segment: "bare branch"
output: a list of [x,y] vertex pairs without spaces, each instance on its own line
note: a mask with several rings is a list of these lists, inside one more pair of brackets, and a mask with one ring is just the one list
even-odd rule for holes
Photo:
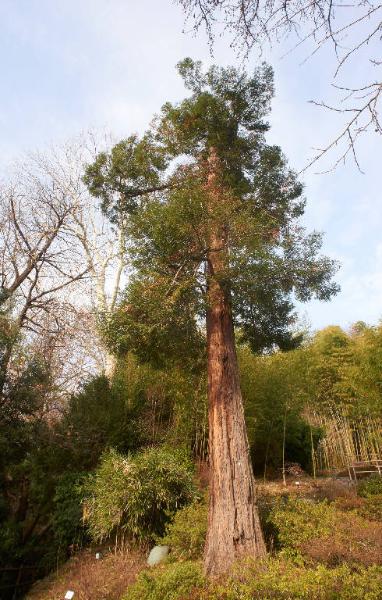
[[[336,81],[345,64],[350,63],[357,56],[362,56],[361,52],[368,48],[370,57],[366,61],[378,68],[382,65],[382,58],[373,56],[373,52],[380,53],[380,45],[382,30],[382,4],[371,0],[359,0],[349,3],[345,0],[267,0],[263,2],[256,0],[175,0],[183,7],[187,20],[193,21],[195,33],[203,26],[206,30],[212,47],[214,39],[214,31],[220,26],[233,37],[233,45],[245,58],[254,47],[261,55],[265,42],[270,46],[290,36],[298,38],[287,54],[300,47],[310,45],[305,62],[329,44],[334,49],[335,65],[332,75],[332,82]],[[360,167],[356,151],[357,143],[361,135],[368,132],[382,134],[379,116],[379,103],[382,83],[379,75],[379,81],[366,81],[357,91],[370,90],[370,97],[364,97],[365,102],[357,106],[346,106],[347,101],[363,99],[355,96],[356,90],[351,90],[347,97],[340,99],[337,106],[315,101],[316,105],[345,115],[354,113],[337,136],[316,154],[304,169],[306,170],[325,155],[341,146],[340,155],[335,161],[333,167],[344,161],[350,153],[359,169]]]

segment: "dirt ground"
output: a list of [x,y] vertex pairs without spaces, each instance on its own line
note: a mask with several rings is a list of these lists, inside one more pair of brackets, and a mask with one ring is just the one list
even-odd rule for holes
[[343,496],[347,497],[356,495],[356,490],[354,484],[346,477],[319,477],[316,479],[307,475],[303,474],[297,477],[288,476],[286,479],[286,487],[281,479],[263,483],[259,478],[257,481],[257,491],[260,496],[264,493],[271,495],[280,495],[285,494],[306,497],[318,500],[325,498],[331,500]]
[[101,559],[97,560],[94,551],[86,550],[75,555],[50,575],[33,586],[25,598],[29,600],[63,600],[67,591],[70,590],[74,592],[73,600],[112,600],[120,598],[129,585],[134,582],[136,576],[144,566],[146,562],[146,554],[135,551],[125,552],[110,552],[101,555]]

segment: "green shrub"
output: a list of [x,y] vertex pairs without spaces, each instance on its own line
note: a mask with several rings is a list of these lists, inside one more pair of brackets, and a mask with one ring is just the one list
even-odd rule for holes
[[334,507],[329,504],[326,500],[316,503],[310,500],[304,499],[284,499],[279,502],[269,515],[268,520],[273,526],[276,532],[278,545],[285,548],[299,549],[303,543],[307,542],[313,538],[322,537],[327,537],[332,533],[337,513]]
[[64,554],[70,544],[81,546],[86,539],[86,534],[82,519],[82,510],[83,486],[85,474],[68,472],[61,477],[56,487],[53,499],[52,522],[52,526],[54,537],[58,547]]
[[367,519],[374,521],[382,521],[382,494],[377,494],[365,498],[363,503],[361,507],[357,511],[361,516]]
[[277,541],[278,534],[277,529],[271,518],[272,511],[281,504],[282,501],[286,501],[282,495],[282,497],[269,493],[262,488],[258,489],[257,505],[261,526],[268,551],[272,551]]
[[362,497],[368,498],[368,497],[382,494],[382,476],[374,475],[362,481],[358,485],[358,494]]
[[200,558],[203,552],[207,528],[207,507],[205,503],[201,502],[196,502],[183,508],[176,513],[173,521],[167,525],[165,536],[158,541],[159,543],[170,546],[171,550],[171,558],[179,560],[196,560]]
[[194,588],[202,588],[204,582],[201,567],[198,563],[189,561],[169,564],[150,570],[146,570],[140,573],[134,585],[129,588],[122,600],[179,600],[188,596]]
[[208,582],[203,578],[200,564],[189,561],[169,564],[141,573],[133,586],[129,588],[122,600],[381,600],[380,592],[382,584],[382,567],[358,568],[354,570],[347,565],[331,568],[321,565],[314,568],[307,568],[294,561],[277,558],[269,558],[263,561],[243,560],[236,564],[229,576]]
[[132,457],[125,457],[112,450],[104,454],[99,467],[89,479],[87,486],[88,497],[84,505],[84,514],[92,538],[96,541],[102,541],[114,535],[119,539],[133,539],[139,541],[149,540],[156,535],[163,535],[165,525],[176,509],[196,499],[196,490],[193,483],[193,465],[183,452],[162,447],[149,449],[138,453]]
[[207,590],[202,590],[192,595],[192,600],[380,600],[380,593],[382,582],[382,569],[378,567],[363,568],[353,571],[345,564],[332,570],[322,565],[315,568],[306,568],[291,561],[275,559],[270,559],[263,561],[243,561],[237,565],[232,575],[220,584],[212,583]]
[[294,499],[289,501],[279,502],[278,506],[271,511],[269,519],[275,530],[277,543],[283,550],[285,554],[294,556],[299,555],[307,561],[312,562],[324,563],[330,566],[335,566],[344,562],[354,565],[362,565],[367,566],[382,563],[382,525],[366,520],[353,511],[344,512],[339,510],[334,504],[329,504],[325,501],[317,503],[302,499]]

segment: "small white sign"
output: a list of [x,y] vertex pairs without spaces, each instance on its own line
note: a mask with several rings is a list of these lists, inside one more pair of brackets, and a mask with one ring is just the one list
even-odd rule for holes
[[74,591],[69,590],[66,592],[65,599],[66,600],[72,600],[74,596]]
[[101,556],[101,555],[98,551],[95,555],[96,560],[99,560]]

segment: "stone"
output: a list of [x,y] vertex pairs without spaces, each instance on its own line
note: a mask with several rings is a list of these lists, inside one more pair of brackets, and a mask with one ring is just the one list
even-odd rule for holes
[[156,546],[152,548],[150,552],[148,557],[147,564],[150,566],[154,566],[160,563],[168,556],[169,552],[169,546],[164,545],[162,546]]

